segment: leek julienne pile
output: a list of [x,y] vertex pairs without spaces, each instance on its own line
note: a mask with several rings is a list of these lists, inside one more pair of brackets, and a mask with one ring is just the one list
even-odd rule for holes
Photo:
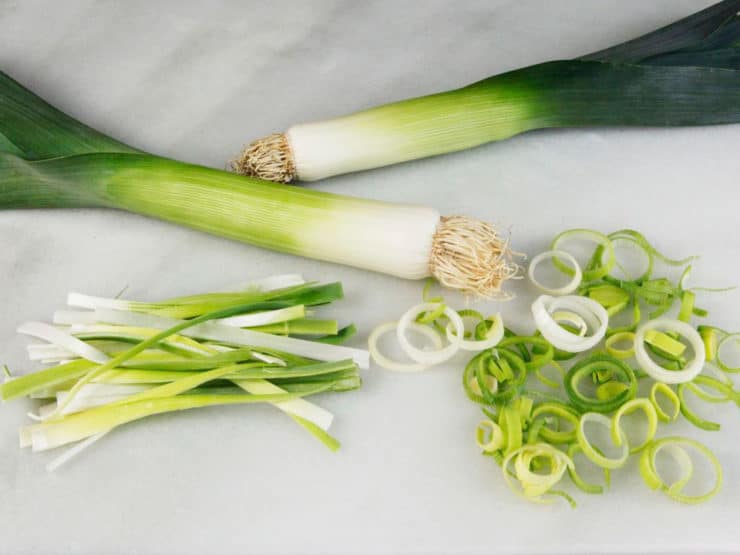
[[519,271],[506,240],[493,226],[475,219],[459,216],[442,217],[434,208],[380,202],[282,186],[141,153],[92,130],[54,108],[0,72],[0,209],[25,208],[100,207],[128,210],[266,248],[372,270],[413,280],[432,275],[445,285],[483,296],[502,296],[502,283]]
[[33,321],[19,326],[19,332],[48,342],[28,346],[29,357],[55,366],[24,375],[9,376],[0,388],[3,401],[23,397],[48,400],[33,417],[37,422],[20,429],[21,446],[40,452],[72,443],[76,444],[48,465],[52,470],[119,425],[160,413],[217,405],[260,403],[271,403],[334,451],[340,445],[328,432],[333,415],[304,398],[318,393],[351,390],[360,387],[359,369],[368,367],[368,352],[340,345],[355,332],[352,325],[339,329],[336,321],[310,318],[311,307],[329,303],[343,296],[339,283],[323,285],[304,282],[298,275],[272,277],[234,290],[148,302],[101,298],[71,293],[67,304],[85,310],[57,311],[53,325]]
[[380,106],[335,119],[295,125],[283,133],[269,135],[250,144],[232,164],[235,172],[280,182],[309,181],[470,148],[488,142],[504,139],[533,129],[599,126],[674,126],[740,123],[740,0],[726,0],[674,24],[627,43],[574,60],[548,62],[498,75],[456,90]]

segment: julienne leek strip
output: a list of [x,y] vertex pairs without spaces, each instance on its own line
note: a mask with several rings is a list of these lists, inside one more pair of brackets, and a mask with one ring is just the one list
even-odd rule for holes
[[[738,48],[740,3],[736,0],[726,0],[704,11],[686,18],[665,31],[659,31],[620,47],[577,60],[548,62],[494,76],[459,89],[374,107],[335,119],[294,125],[284,133],[273,134],[253,142],[233,162],[234,171],[278,182],[313,181],[340,174],[373,168],[465,149],[539,128],[606,126],[669,126],[732,123],[740,121],[740,102],[736,95],[740,82]],[[721,38],[708,45],[705,41],[718,34]]]
[[[356,389],[361,383],[358,366],[368,367],[368,352],[339,345],[242,329],[238,324],[263,324],[276,315],[286,325],[293,321],[303,325],[274,330],[274,333],[301,334],[318,326],[305,326],[313,321],[340,344],[343,339],[335,321],[305,319],[305,304],[324,304],[342,297],[340,284],[319,285],[276,278],[248,285],[244,289],[169,299],[153,303],[104,299],[75,294],[69,300],[96,310],[85,312],[57,312],[54,319],[66,322],[56,327],[40,323],[23,324],[18,330],[44,340],[72,360],[60,365],[9,379],[0,387],[3,400],[27,396],[54,400],[41,407],[35,423],[20,429],[21,445],[40,451],[74,443],[72,447],[46,466],[53,471],[119,425],[152,415],[206,406],[249,403],[271,403],[332,450],[339,449],[339,442],[328,433],[334,415],[304,398],[318,393]],[[190,314],[190,319],[180,320],[155,314]],[[191,338],[179,334],[192,331]]]

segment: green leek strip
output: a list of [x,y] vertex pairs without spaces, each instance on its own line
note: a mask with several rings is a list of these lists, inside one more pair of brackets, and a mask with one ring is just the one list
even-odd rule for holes
[[607,468],[603,468],[604,480],[605,485],[587,483],[577,472],[577,465],[575,462],[575,456],[583,451],[578,443],[573,443],[569,445],[567,453],[569,458],[574,462],[573,466],[568,468],[569,475],[574,484],[581,490],[589,494],[600,494],[604,493],[605,487],[609,487],[610,483],[610,470]]
[[[717,494],[721,487],[723,479],[721,466],[715,455],[705,446],[694,440],[681,437],[666,437],[653,441],[643,452],[640,459],[640,472],[646,484],[652,489],[658,489],[677,501],[690,504],[704,502]],[[712,466],[715,474],[715,481],[713,486],[707,493],[700,495],[686,495],[681,492],[691,478],[693,471],[689,465],[687,476],[683,476],[680,480],[673,484],[666,484],[659,474],[656,467],[656,459],[659,452],[664,449],[673,449],[674,459],[680,453],[681,458],[686,459],[690,462],[690,458],[686,452],[685,447],[691,448],[703,455],[708,459]]]
[[213,395],[195,394],[153,399],[116,406],[103,406],[66,416],[62,418],[28,426],[23,433],[30,434],[34,444],[34,450],[45,450],[83,439],[100,432],[109,430],[123,424],[146,417],[167,412],[217,405],[266,402],[271,403],[285,401],[323,391],[327,386],[321,386],[301,394],[290,393],[271,395],[251,395],[243,394],[235,395],[221,394]]
[[[633,370],[621,360],[606,354],[594,354],[576,363],[567,373],[564,382],[565,390],[571,402],[576,409],[582,412],[590,412],[607,413],[615,410],[635,396],[637,388],[637,381]],[[628,387],[618,392],[612,397],[607,399],[590,398],[583,395],[578,389],[578,383],[584,378],[600,370],[609,370],[612,374],[612,378],[623,382]]]
[[[562,248],[561,243],[568,240],[577,239],[582,239],[592,241],[604,248],[607,256],[606,262],[600,263],[594,267],[588,267],[583,270],[583,281],[591,281],[599,279],[608,274],[614,266],[615,260],[614,250],[611,240],[605,235],[595,231],[586,229],[571,229],[558,234],[553,240],[550,246],[551,250],[568,250]],[[553,257],[552,262],[560,271],[571,276],[574,270],[555,257]]]
[[642,410],[646,417],[648,425],[645,440],[639,445],[630,447],[630,454],[637,453],[647,446],[652,440],[657,432],[658,420],[656,409],[650,400],[642,398],[638,399],[634,399],[623,404],[616,412],[612,418],[611,435],[613,443],[617,446],[621,446],[626,434],[620,426],[621,419],[624,415],[629,414],[637,410]]
[[644,339],[645,343],[654,347],[661,356],[675,360],[679,360],[686,348],[686,345],[667,334],[658,330],[651,329],[646,331]]
[[[147,328],[131,326],[115,326],[103,324],[93,324],[95,325],[73,326],[71,330],[74,336],[84,341],[107,340],[115,340],[120,342],[136,344],[157,334],[157,330]],[[190,338],[174,334],[157,344],[157,348],[185,356],[216,354],[218,352],[211,348]]]
[[269,333],[288,336],[293,335],[336,335],[339,330],[337,320],[299,319],[294,320],[250,327],[247,329],[264,333]]
[[334,335],[317,338],[314,341],[335,345],[341,345],[343,344],[357,333],[356,327],[352,324],[351,324],[342,328]]
[[681,298],[681,305],[679,313],[677,318],[682,321],[689,322],[694,312],[695,293],[688,291],[683,291]]
[[86,374],[92,369],[96,367],[95,363],[85,360],[75,360],[64,364],[44,369],[15,378],[0,385],[0,393],[3,400],[7,401],[20,397],[30,395],[39,390],[67,383],[71,380],[75,380]]
[[692,391],[688,388],[686,383],[678,384],[677,392],[680,402],[680,413],[691,423],[701,429],[709,431],[719,431],[721,427],[720,423],[713,422],[702,418],[689,408],[685,399],[686,391]]
[[[544,421],[543,427],[539,430],[539,436],[545,441],[555,444],[565,444],[570,443],[576,440],[576,430],[579,420],[579,415],[573,408],[563,403],[554,401],[540,403],[533,409],[531,418],[534,423],[540,420]],[[561,430],[560,421],[570,424],[570,429]],[[555,424],[555,428],[549,426],[550,421]]]
[[521,448],[523,441],[523,426],[521,414],[517,407],[507,406],[500,411],[498,424],[505,438],[505,443],[504,454],[505,456]]
[[705,360],[708,362],[713,362],[716,356],[719,331],[715,328],[711,326],[699,326],[697,329],[705,346]]
[[[658,419],[664,422],[671,422],[676,420],[680,412],[681,402],[678,396],[669,385],[661,382],[655,382],[651,388],[649,397],[655,409]],[[661,405],[658,399],[659,394],[671,403],[672,409],[670,413],[666,412]]]

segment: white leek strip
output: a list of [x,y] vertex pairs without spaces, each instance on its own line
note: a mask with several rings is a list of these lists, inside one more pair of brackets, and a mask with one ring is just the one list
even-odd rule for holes
[[[369,353],[364,350],[270,334],[237,328],[213,322],[205,322],[182,330],[180,334],[191,337],[249,347],[270,349],[289,353],[320,361],[335,361],[351,359],[362,369],[369,368]],[[138,326],[164,330],[183,323],[184,321],[152,315],[104,309],[97,309],[96,318],[100,321],[127,326]]]
[[59,325],[88,324],[92,324],[96,323],[95,315],[93,311],[82,311],[58,310],[53,313],[53,323]]
[[122,310],[126,310],[130,309],[132,303],[130,301],[122,299],[116,299],[92,296],[74,292],[69,292],[67,299],[67,303],[69,306],[89,309],[105,308]]
[[[47,404],[39,407],[38,416],[28,412],[28,416],[34,420],[41,421],[45,420],[51,416],[64,415],[80,412],[87,409],[119,401],[132,395],[153,388],[155,384],[119,384],[94,383],[83,386],[80,391],[69,403],[65,402],[70,391],[56,391],[56,402]],[[62,407],[58,413],[54,413],[60,405]]]
[[[463,339],[459,340],[460,349],[471,351],[480,351],[491,348],[498,344],[504,336],[504,324],[500,313],[494,316],[493,324],[487,333],[484,339],[480,340],[471,340]],[[457,340],[453,328],[452,322],[449,322],[446,327],[446,337],[451,344]]]
[[306,317],[305,305],[296,305],[280,309],[240,315],[217,320],[215,322],[235,327],[252,327],[284,322]]
[[[241,393],[237,395],[227,394],[187,394],[168,397],[146,399],[117,406],[108,405],[65,416],[61,419],[35,424],[21,428],[20,433],[22,447],[29,439],[34,452],[50,449],[87,438],[98,433],[112,429],[120,425],[153,415],[169,412],[216,405],[264,403],[272,403],[314,393],[309,391],[301,394],[271,395],[254,396]],[[321,391],[322,387],[317,387],[315,392]]]
[[[279,275],[234,285],[228,287],[216,292],[240,292],[251,290],[266,292],[304,284],[306,282],[300,274],[287,274],[285,275]],[[82,294],[75,292],[69,292],[67,299],[68,306],[90,309],[105,308],[109,309],[128,310],[134,305],[139,303],[135,301],[113,298],[100,297]],[[73,322],[76,323],[90,323],[88,322]]]
[[[665,319],[657,319],[646,322],[636,330],[634,347],[635,357],[640,367],[655,380],[667,384],[676,384],[690,382],[703,370],[705,359],[705,346],[700,334],[690,325],[679,320]],[[656,363],[647,352],[645,345],[645,334],[651,330],[677,333],[688,341],[693,350],[693,359],[681,370],[667,370]]]
[[464,323],[458,313],[449,307],[444,307],[443,313],[448,319],[454,330],[454,335],[448,336],[450,342],[446,347],[433,351],[424,351],[413,346],[406,335],[406,331],[411,323],[422,313],[434,311],[439,308],[439,303],[422,303],[412,307],[403,314],[399,321],[396,334],[402,349],[413,360],[421,364],[431,365],[440,364],[452,358],[460,349],[460,343],[464,336]]
[[[582,271],[578,262],[573,255],[565,251],[559,250],[550,250],[541,253],[535,256],[530,263],[528,270],[528,276],[533,285],[545,293],[553,296],[568,295],[574,292],[578,287],[582,280]],[[571,281],[565,285],[560,287],[549,287],[544,285],[535,278],[535,269],[544,259],[561,258],[567,260],[573,268],[573,272]]]
[[[125,341],[127,339],[132,339],[137,342],[142,341],[158,333],[158,330],[152,329],[148,327],[134,326],[122,326],[97,323],[99,324],[77,324],[70,326],[69,330],[73,335],[94,334],[103,335],[107,337],[113,336]],[[179,348],[196,354],[205,355],[210,355],[214,353],[213,349],[196,341],[191,338],[184,336],[187,334],[173,334],[162,341],[163,344]]]
[[[397,329],[398,322],[389,322],[378,326],[373,330],[368,339],[369,351],[375,363],[387,370],[402,372],[416,372],[428,369],[431,365],[416,363],[405,363],[394,360],[387,357],[380,351],[378,344],[381,337],[386,334]],[[434,348],[437,350],[441,349],[443,344],[440,336],[435,330],[427,326],[413,322],[409,324],[408,329],[415,331],[427,337],[432,343]]]
[[96,442],[111,430],[107,430],[91,436],[79,442],[54,459],[46,465],[46,469],[48,472],[52,472],[56,470],[64,464],[76,456],[81,452]]
[[231,285],[214,291],[218,293],[220,292],[224,293],[239,292],[252,289],[264,292],[268,292],[286,288],[305,284],[306,282],[302,275],[298,274],[285,274],[272,276],[260,279]]
[[65,332],[53,326],[39,322],[29,322],[20,326],[17,330],[18,333],[28,335],[45,340],[51,343],[68,350],[73,353],[92,362],[103,364],[110,360],[108,355]]
[[[545,339],[558,349],[569,352],[583,352],[596,346],[606,334],[609,318],[606,309],[595,301],[587,297],[573,296],[553,297],[546,295],[541,295],[532,305],[532,313],[537,327]],[[573,312],[582,318],[588,326],[591,334],[584,336],[574,334],[563,328],[556,322],[552,313],[562,309]]]
[[[286,401],[271,403],[277,408],[289,415],[300,417],[313,423],[325,431],[329,429],[333,420],[333,414],[319,406],[304,399],[300,398]],[[232,382],[251,394],[257,395],[272,394],[282,394],[287,392],[283,389],[266,380],[258,379],[246,379],[244,380],[232,380]]]
[[75,354],[69,350],[54,344],[31,344],[26,346],[29,360],[34,361],[49,361],[65,359],[78,358]]

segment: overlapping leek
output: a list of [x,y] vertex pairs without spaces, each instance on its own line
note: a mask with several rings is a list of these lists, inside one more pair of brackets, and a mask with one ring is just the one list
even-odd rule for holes
[[[216,405],[260,403],[271,403],[334,451],[340,445],[328,432],[334,415],[304,398],[318,393],[347,391],[360,387],[359,369],[368,367],[369,355],[366,351],[337,345],[353,333],[352,325],[340,331],[336,321],[307,318],[309,307],[330,303],[343,295],[340,283],[321,285],[304,282],[300,276],[277,276],[227,292],[211,293],[147,303],[70,294],[68,304],[93,310],[60,311],[54,314],[54,325],[34,321],[19,326],[18,332],[47,342],[28,346],[30,358],[54,365],[26,375],[8,376],[0,388],[0,397],[5,401],[25,396],[48,400],[32,418],[38,422],[20,428],[20,445],[39,452],[72,443],[76,444],[49,465],[52,470],[117,426],[157,414]],[[291,330],[290,323],[304,324]]]
[[688,18],[628,43],[574,60],[549,62],[498,75],[459,89],[384,105],[331,120],[295,125],[283,133],[271,135],[250,144],[232,165],[236,172],[279,182],[308,181],[470,148],[535,129],[598,126],[678,126],[740,123],[740,0],[726,0]]
[[125,209],[274,250],[355,266],[414,280],[432,275],[445,285],[485,296],[500,295],[502,283],[517,272],[507,241],[489,224],[463,216],[443,217],[433,208],[380,202],[282,186],[141,153],[95,131],[60,112],[0,72],[0,208],[103,207]]

